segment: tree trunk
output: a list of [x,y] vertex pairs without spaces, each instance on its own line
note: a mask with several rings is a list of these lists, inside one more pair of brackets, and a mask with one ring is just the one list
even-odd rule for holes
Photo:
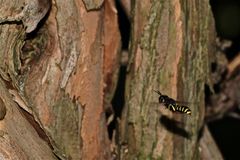
[[[1,77],[0,86],[1,89],[0,96],[2,100],[1,113],[3,114],[0,123],[1,134],[0,139],[1,143],[0,156],[6,159],[15,159],[16,156],[20,159],[56,159],[56,156],[62,159],[110,159],[110,142],[107,133],[107,127],[104,107],[109,101],[107,98],[111,99],[115,88],[117,75],[119,67],[120,40],[117,17],[114,1],[108,0],[103,4],[103,1],[94,1],[89,0],[79,1],[68,1],[56,0],[51,3],[47,0],[42,1],[34,0],[36,1],[21,0],[23,1],[1,2],[0,19],[1,24],[0,28],[1,36],[0,42],[1,48],[0,54],[1,59],[0,64]],[[47,17],[38,24],[44,16]],[[25,120],[26,116],[30,123]],[[18,106],[24,110],[19,110]],[[38,137],[37,133],[42,137]],[[17,104],[13,103],[14,100]]]
[[[213,23],[213,19],[208,0],[202,1],[163,1],[155,0],[153,1],[136,1],[132,2],[133,18],[130,47],[130,57],[128,69],[126,92],[126,104],[121,123],[121,143],[124,144],[121,148],[121,159],[131,159],[135,158],[140,159],[200,159],[199,148],[199,141],[203,129],[204,111],[204,84],[208,81],[209,65],[209,54],[211,50],[215,35]],[[191,117],[185,114],[177,114],[163,108],[160,104],[157,105],[152,102],[158,102],[158,95],[152,90],[157,90],[175,99],[191,102],[188,106],[192,111]]]

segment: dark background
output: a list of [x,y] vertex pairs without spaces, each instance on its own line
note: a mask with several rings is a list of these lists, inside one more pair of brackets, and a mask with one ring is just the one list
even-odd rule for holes
[[[210,2],[215,20],[216,30],[219,38],[224,39],[231,40],[232,44],[225,53],[229,61],[238,55],[240,51],[240,0],[211,0]],[[240,159],[239,149],[240,141],[240,119],[229,117],[225,117],[216,121],[210,122],[208,126],[219,148],[223,155],[224,159],[229,160],[235,160]],[[238,105],[237,112],[239,112],[240,103]]]

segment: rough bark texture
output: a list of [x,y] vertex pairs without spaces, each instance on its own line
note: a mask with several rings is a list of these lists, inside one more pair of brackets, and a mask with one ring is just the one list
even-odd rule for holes
[[[24,31],[22,25],[19,25],[19,19],[15,19],[17,14],[21,13],[21,7],[24,8],[23,3],[25,1],[1,1],[1,7],[0,14],[1,16],[0,21],[4,23],[0,27],[0,48],[1,46],[0,55],[0,73],[1,77],[0,84],[0,97],[1,101],[0,105],[1,110],[0,129],[0,159],[56,159],[50,147],[47,143],[40,138],[39,132],[36,131],[25,118],[17,104],[13,101],[18,101],[23,107],[25,105],[24,101],[20,98],[19,93],[13,90],[20,90],[21,88],[20,82],[21,82],[19,74],[21,69],[20,62],[20,51],[24,43]],[[27,21],[25,21],[26,30],[31,30],[32,26],[27,24]],[[9,19],[5,17],[12,17]],[[27,6],[30,3],[26,3]],[[35,17],[35,20],[39,19]]]
[[[204,107],[204,85],[207,80],[209,68],[209,53],[212,46],[214,36],[214,31],[213,20],[208,0],[201,1],[197,0],[191,1],[181,1],[177,0],[169,1],[164,1],[154,0],[152,1],[136,1],[132,4],[133,14],[133,18],[130,51],[130,60],[128,70],[126,93],[126,104],[122,120],[121,131],[122,151],[121,159],[131,159],[135,158],[142,159],[200,159],[199,152],[199,141],[201,128],[203,127]],[[174,114],[160,105],[157,105],[152,102],[158,102],[158,96],[152,89],[158,90],[178,100],[194,102],[188,106],[192,109],[192,115]]]
[[0,108],[5,108],[5,114],[4,118],[0,120],[0,159],[6,160],[10,160],[12,159],[16,160],[35,159],[56,159],[50,147],[46,142],[41,139],[39,134],[36,131],[25,118],[19,109],[17,105],[13,100],[11,95],[10,95],[6,85],[4,84],[3,80],[0,80]]
[[[106,0],[103,6],[101,1],[97,1],[96,5],[90,5],[96,1],[69,1],[53,0],[50,12],[47,4],[43,10],[40,6],[42,4],[37,0],[31,3],[32,10],[40,12],[31,20],[32,13],[26,16],[25,12],[21,12],[24,7],[32,1],[24,1],[1,2],[1,9],[0,26],[0,43],[1,47],[0,56],[0,73],[2,78],[0,82],[0,88],[1,92],[0,97],[3,101],[0,105],[0,134],[0,157],[15,159],[16,155],[20,159],[55,159],[54,154],[62,159],[110,159],[110,142],[108,138],[104,104],[110,103],[108,99],[114,92],[119,64],[119,57],[120,39],[117,21],[117,12],[115,8],[115,4],[110,0]],[[42,24],[37,24],[46,13],[47,10],[49,13],[42,22]],[[39,25],[38,29],[32,33],[25,35],[35,29],[35,24]],[[25,21],[26,17],[29,18],[34,26]],[[88,9],[96,11],[87,11],[86,4],[88,4]],[[22,23],[27,28],[22,28]],[[38,138],[37,133],[43,138]],[[28,123],[25,119],[31,119]],[[14,101],[19,105],[13,104]],[[17,109],[20,107],[25,110]],[[11,10],[7,10],[11,6]]]

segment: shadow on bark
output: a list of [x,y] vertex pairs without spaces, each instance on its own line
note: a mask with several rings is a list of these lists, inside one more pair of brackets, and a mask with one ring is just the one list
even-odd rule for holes
[[166,116],[162,115],[160,119],[160,123],[170,132],[172,133],[188,139],[191,139],[191,134],[182,127],[184,125],[181,125],[181,122],[177,121]]

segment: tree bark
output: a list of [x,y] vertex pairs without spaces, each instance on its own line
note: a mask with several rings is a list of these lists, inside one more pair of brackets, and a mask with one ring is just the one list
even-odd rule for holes
[[[114,2],[110,0],[106,0],[104,4],[102,0],[98,1],[62,1],[60,0],[52,1],[51,10],[49,1],[32,1],[23,1],[1,2],[0,19],[1,44],[0,58],[1,56],[0,69],[2,78],[0,82],[1,92],[0,97],[3,101],[1,111],[0,129],[1,133],[0,139],[1,143],[0,156],[11,159],[18,157],[22,159],[56,159],[56,157],[63,159],[111,159],[110,146],[110,141],[107,134],[107,128],[105,112],[105,107],[109,102],[115,89],[116,82],[119,66],[120,40],[117,17],[117,13]],[[39,22],[45,16],[44,18],[39,25]],[[37,133],[42,137],[38,138]],[[12,10],[8,9],[12,6]],[[25,119],[29,119],[28,123]]]
[[[130,47],[130,57],[128,69],[126,92],[126,102],[124,112],[121,123],[121,143],[124,144],[121,148],[121,159],[188,159],[200,159],[199,148],[199,140],[201,136],[200,132],[203,127],[204,111],[204,84],[208,82],[209,64],[209,53],[213,46],[215,35],[212,15],[208,1],[180,1],[176,0],[172,1],[163,1],[156,0],[152,1],[135,1],[132,4],[133,17]],[[159,105],[154,104],[151,102],[158,102],[158,96],[152,89],[159,90],[164,94],[179,100],[193,102],[188,105],[192,112],[191,116],[173,113]]]

